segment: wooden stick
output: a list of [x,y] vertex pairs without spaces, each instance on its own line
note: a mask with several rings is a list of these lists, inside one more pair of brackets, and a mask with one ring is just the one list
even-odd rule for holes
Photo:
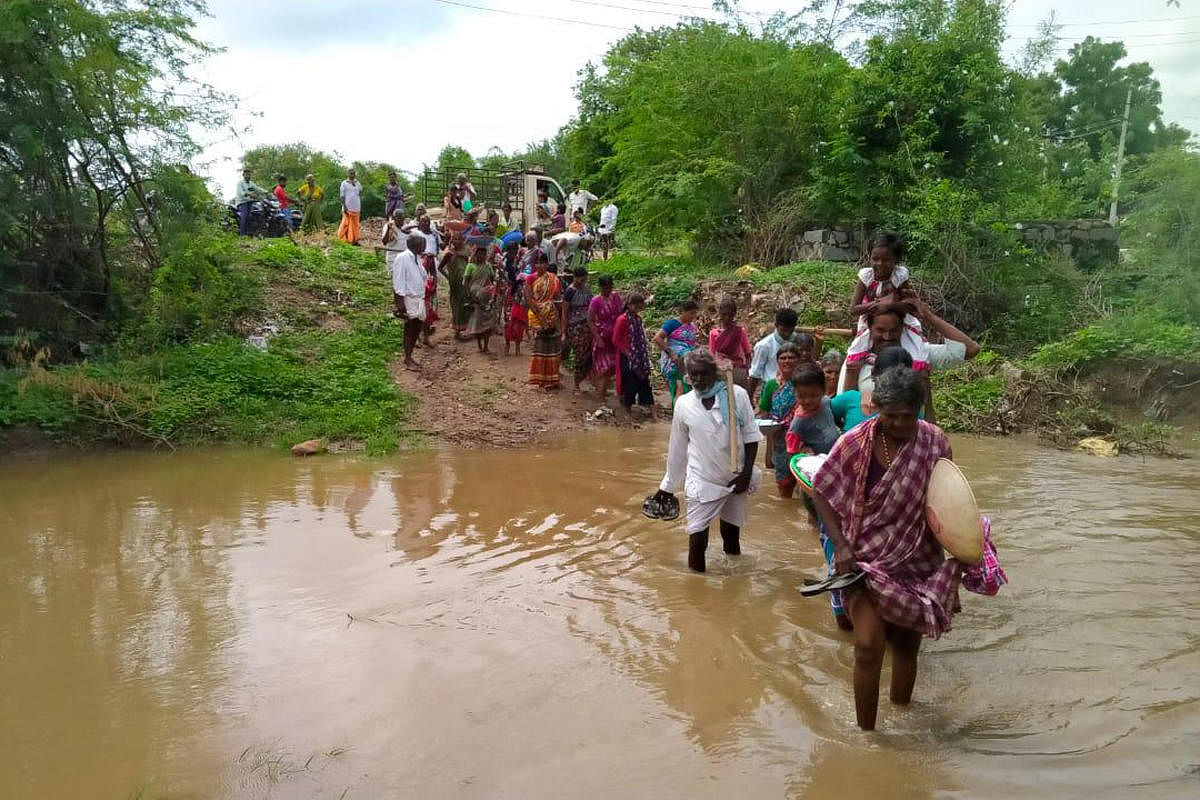
[[734,385],[732,368],[725,371],[724,376],[727,399],[727,421],[729,428],[730,450],[730,464],[731,472],[738,473],[737,432],[735,426],[736,415]]
[[[820,332],[829,335],[854,338],[855,331],[849,329],[833,328],[825,328]],[[812,333],[817,332],[817,327],[811,326],[797,326],[794,330],[803,332]]]

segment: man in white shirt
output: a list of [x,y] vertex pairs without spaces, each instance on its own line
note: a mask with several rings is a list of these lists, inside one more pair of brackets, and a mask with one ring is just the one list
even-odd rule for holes
[[599,198],[590,192],[580,188],[580,181],[576,179],[572,181],[571,191],[567,196],[568,213],[573,216],[576,209],[581,209],[586,217],[590,202],[597,202]]
[[356,172],[352,167],[347,174],[347,179],[342,182],[340,188],[340,196],[343,212],[342,219],[337,232],[338,239],[356,246],[360,245],[360,220],[362,184],[356,180]]
[[780,347],[786,342],[795,342],[795,330],[798,320],[798,314],[791,308],[783,308],[778,310],[775,316],[775,330],[757,342],[754,346],[749,374],[751,396],[757,396],[758,389],[766,382],[775,378],[778,373],[776,356]]
[[609,252],[614,245],[614,238],[615,226],[618,214],[618,208],[610,199],[600,210],[600,221],[598,230],[603,259],[607,261]]
[[[980,346],[974,340],[950,323],[937,316],[921,298],[908,298],[903,302],[912,306],[914,314],[920,319],[924,330],[937,331],[944,339],[944,343],[930,343],[926,345],[927,358],[931,371],[950,368],[973,358],[980,352]],[[873,354],[860,370],[857,390],[867,395],[873,392],[874,381],[872,375],[874,353],[880,352],[890,346],[899,344],[899,333],[894,334],[894,341],[881,336],[877,341],[873,341]],[[897,329],[902,322],[903,316],[898,317]]]
[[242,179],[236,184],[234,203],[237,210],[239,234],[244,236],[250,234],[248,223],[253,202],[264,194],[263,190],[251,180],[251,172],[249,168],[244,168],[242,172]]
[[410,234],[406,241],[406,250],[397,257],[392,270],[395,316],[405,320],[404,343],[404,364],[406,369],[417,370],[418,365],[411,356],[423,329],[426,314],[424,304],[426,272],[419,260],[426,247],[426,238],[418,234]]
[[686,530],[689,535],[689,568],[704,573],[709,526],[714,519],[719,519],[725,554],[740,555],[740,532],[747,518],[748,495],[757,489],[762,477],[754,464],[761,436],[748,393],[739,386],[732,386],[734,438],[739,466],[731,470],[729,399],[725,384],[719,381],[715,358],[701,347],[685,356],[685,367],[692,390],[678,399],[675,405],[665,474],[655,498],[661,502],[683,488],[686,502]]

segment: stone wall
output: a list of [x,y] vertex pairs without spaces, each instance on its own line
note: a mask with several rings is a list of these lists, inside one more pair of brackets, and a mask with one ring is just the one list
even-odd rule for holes
[[1118,231],[1105,220],[1095,219],[1073,220],[1020,221],[1012,226],[1018,233],[1023,241],[1033,249],[1046,252],[1055,251],[1071,259],[1083,269],[1116,262],[1118,257]]
[[[1055,251],[1074,260],[1080,266],[1086,268],[1105,263],[1115,263],[1117,259],[1117,230],[1105,220],[1093,219],[1051,220],[1017,222],[1011,226],[1026,244],[1039,251]],[[806,231],[796,242],[792,254],[793,260],[823,260],[837,262],[857,262],[864,254],[866,243],[860,231],[844,227],[830,227]]]
[[861,235],[856,231],[839,227],[808,230],[796,243],[792,258],[797,261],[812,260],[821,260],[837,262],[855,262],[859,260],[863,244]]

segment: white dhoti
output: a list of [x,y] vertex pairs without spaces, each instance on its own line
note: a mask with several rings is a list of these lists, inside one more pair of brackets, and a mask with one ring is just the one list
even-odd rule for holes
[[741,494],[734,494],[731,489],[726,489],[725,493],[712,499],[712,491],[704,493],[711,499],[703,499],[689,494],[685,495],[686,519],[685,531],[689,535],[702,532],[708,529],[715,520],[719,519],[740,528],[744,526],[747,519],[749,496],[755,492],[761,483],[761,472],[756,466],[752,473],[750,485],[747,491]]
[[408,319],[423,321],[426,315],[425,308],[425,302],[423,297],[414,297],[405,295],[403,299],[404,303],[405,312]]

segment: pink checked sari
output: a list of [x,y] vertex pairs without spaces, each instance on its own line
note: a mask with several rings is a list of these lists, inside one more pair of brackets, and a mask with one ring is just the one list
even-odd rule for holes
[[891,465],[867,497],[866,480],[872,457],[872,444],[879,417],[862,424],[840,438],[812,482],[814,491],[822,495],[838,514],[844,536],[852,548],[857,568],[868,574],[864,584],[883,620],[936,638],[951,629],[951,615],[959,610],[958,589],[964,565],[946,557],[926,525],[924,507],[929,476],[937,460],[950,454],[950,443],[940,428],[921,420],[916,435],[901,447]]

